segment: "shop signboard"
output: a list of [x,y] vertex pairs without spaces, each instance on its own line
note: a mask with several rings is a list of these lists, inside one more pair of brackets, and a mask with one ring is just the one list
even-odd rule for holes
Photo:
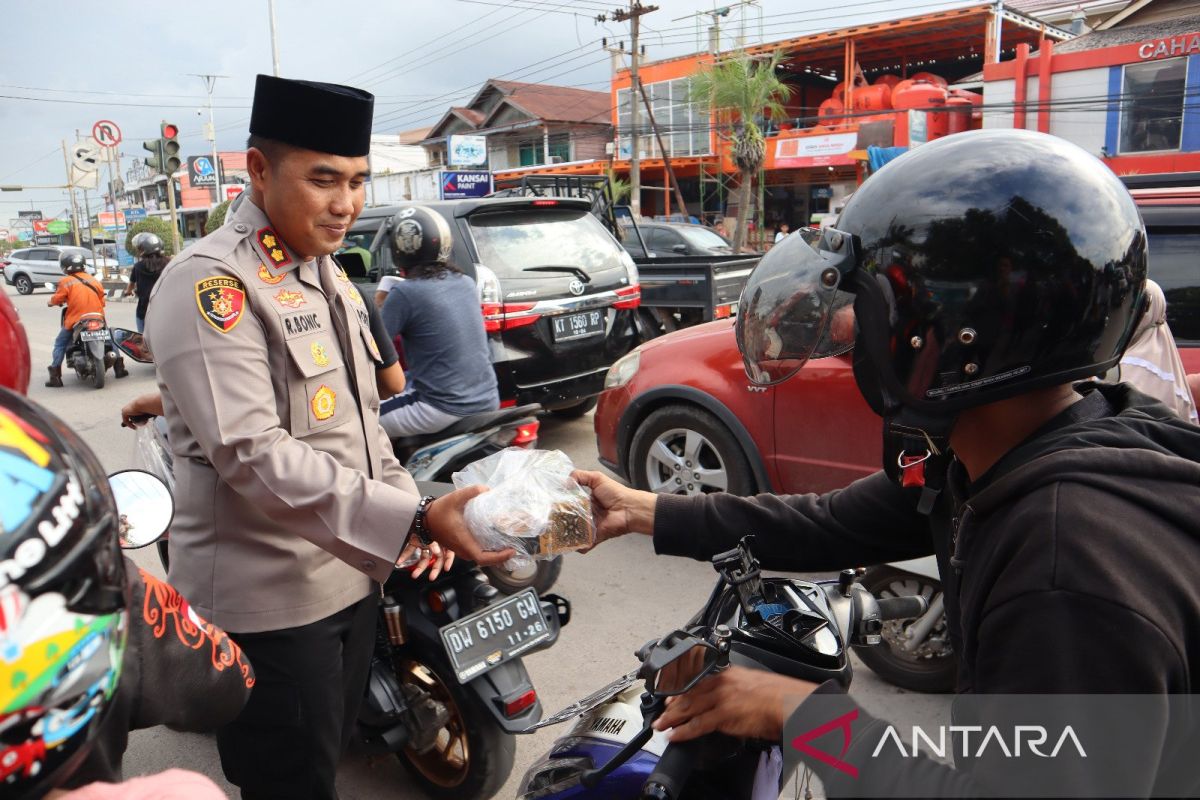
[[18,218],[32,220],[43,220],[43,215],[41,211],[33,210],[18,210],[17,214]]
[[487,161],[486,137],[477,135],[451,135],[448,139],[448,145],[449,165],[458,166],[476,167],[485,165]]
[[855,149],[858,135],[854,132],[780,138],[776,142],[774,168],[795,168],[846,165],[855,163],[848,154]]
[[492,192],[492,177],[490,171],[440,171],[441,199],[479,198]]
[[47,231],[51,234],[60,235],[69,233],[71,229],[70,222],[66,220],[55,219],[48,222],[46,226]]

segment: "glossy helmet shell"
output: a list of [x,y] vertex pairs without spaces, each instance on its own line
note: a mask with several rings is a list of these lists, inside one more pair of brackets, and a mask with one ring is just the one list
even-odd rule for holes
[[154,254],[160,254],[164,252],[164,246],[160,237],[153,233],[148,231],[144,231],[137,234],[133,237],[132,243],[138,256],[143,257]]
[[0,468],[5,474],[0,484],[0,772],[4,775],[6,796],[37,797],[63,781],[86,756],[112,704],[119,681],[127,631],[129,602],[123,558],[118,546],[116,506],[104,472],[88,448],[63,423],[22,396],[0,388]]
[[451,253],[453,241],[448,224],[440,214],[426,206],[409,206],[396,214],[391,221],[391,237],[393,258],[397,266],[403,270],[418,266],[444,264],[448,262]]
[[952,135],[915,148],[872,175],[848,202],[834,228],[850,237],[858,264],[847,288],[856,293],[855,374],[864,397],[877,413],[887,415],[904,406],[930,416],[953,416],[963,409],[1100,374],[1117,363],[1137,323],[1147,269],[1147,238],[1135,204],[1120,180],[1098,159],[1063,139],[1025,130],[983,130]]
[[75,272],[86,270],[86,261],[83,255],[76,253],[64,253],[60,258],[60,268],[64,273],[69,274]]
[[21,394],[27,393],[30,376],[30,353],[26,332],[12,303],[6,294],[0,294],[0,351],[6,354],[4,358],[0,358],[0,385]]

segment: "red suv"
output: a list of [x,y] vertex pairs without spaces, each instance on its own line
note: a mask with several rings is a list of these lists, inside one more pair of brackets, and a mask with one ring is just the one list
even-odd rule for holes
[[[730,320],[720,320],[653,339],[617,361],[609,371],[594,419],[600,462],[638,488],[681,494],[729,491],[740,495],[761,492],[824,492],[880,469],[882,421],[869,410],[854,382],[849,354],[810,362],[794,377],[779,385],[760,388],[746,378]],[[1200,198],[1198,188],[1133,189],[1149,235],[1150,275],[1162,285],[1168,301],[1168,318],[1188,373],[1200,372]]]

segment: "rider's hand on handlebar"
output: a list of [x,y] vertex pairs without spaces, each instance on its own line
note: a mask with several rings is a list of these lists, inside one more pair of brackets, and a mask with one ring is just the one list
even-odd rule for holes
[[687,694],[668,698],[666,710],[653,725],[656,730],[674,729],[669,737],[672,742],[687,741],[712,732],[719,732],[738,737],[778,741],[782,739],[784,723],[803,699],[811,695],[817,684],[764,671],[734,666],[704,679]]
[[579,484],[590,489],[593,515],[596,526],[596,544],[632,532],[649,534],[653,532],[656,497],[653,493],[628,488],[600,472],[576,470],[571,475]]
[[501,563],[515,555],[515,550],[509,548],[502,551],[485,551],[466,527],[463,514],[467,501],[488,490],[483,484],[456,490],[438,498],[429,505],[426,514],[426,521],[431,539],[482,567]]
[[129,402],[121,409],[122,419],[122,427],[128,427],[133,428],[145,422],[150,417],[164,415],[161,393],[154,392],[141,395]]
[[442,548],[437,541],[431,542],[428,548],[422,546],[420,542],[415,541],[407,545],[400,555],[395,565],[396,569],[409,571],[414,579],[419,578],[427,569],[429,572],[428,579],[433,582],[441,573],[450,569],[455,559],[454,551]]

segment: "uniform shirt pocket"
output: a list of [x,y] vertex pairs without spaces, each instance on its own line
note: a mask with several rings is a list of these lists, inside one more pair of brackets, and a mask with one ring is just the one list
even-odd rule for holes
[[345,404],[353,402],[343,358],[334,338],[324,332],[288,340],[286,344],[295,370],[289,376],[289,398],[292,422],[292,433],[298,438],[332,427],[345,421],[347,412]]

